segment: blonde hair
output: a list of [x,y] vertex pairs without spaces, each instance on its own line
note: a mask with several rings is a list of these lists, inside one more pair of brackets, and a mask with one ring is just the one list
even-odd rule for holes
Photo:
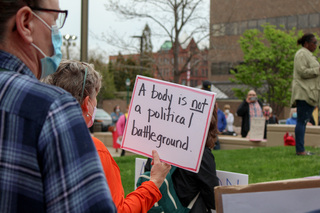
[[226,108],[229,109],[231,108],[229,104],[225,104],[224,107],[225,110]]
[[[97,95],[100,90],[101,86],[101,81],[102,77],[100,73],[94,70],[94,65],[74,60],[62,60],[56,72],[46,78],[41,80],[46,83],[60,87],[71,93],[71,95],[77,99],[80,104],[82,104],[84,98],[88,96],[93,97]],[[85,75],[85,71],[87,68],[87,74],[84,88],[83,97],[81,97],[82,93]]]

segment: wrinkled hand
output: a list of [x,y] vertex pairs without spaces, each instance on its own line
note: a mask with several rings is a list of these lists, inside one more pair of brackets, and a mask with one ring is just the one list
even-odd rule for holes
[[169,171],[170,171],[171,167],[169,164],[161,162],[158,154],[157,151],[153,150],[152,153],[153,157],[153,161],[151,163],[152,166],[150,174],[150,181],[154,182],[157,187],[160,188],[165,178]]

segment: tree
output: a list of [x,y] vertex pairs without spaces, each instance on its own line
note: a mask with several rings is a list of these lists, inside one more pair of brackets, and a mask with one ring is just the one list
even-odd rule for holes
[[[199,9],[204,0],[187,0],[189,1],[181,0],[136,0],[126,1],[128,4],[121,4],[119,0],[110,0],[106,6],[107,10],[116,12],[128,19],[139,18],[146,18],[151,20],[158,25],[170,40],[173,46],[173,68],[174,82],[179,83],[180,75],[186,71],[186,69],[179,69],[179,46],[197,35],[201,37],[197,41],[199,42],[208,36],[208,23],[206,15],[201,11]],[[180,44],[181,34],[188,26],[189,35]],[[186,67],[193,55],[191,54],[185,62],[186,66],[181,67]]]
[[113,73],[108,69],[108,65],[102,61],[104,61],[102,54],[97,54],[99,55],[93,54],[91,53],[89,57],[89,63],[93,64],[96,71],[98,71],[102,76],[101,88],[97,98],[100,104],[106,99],[110,99],[114,98],[115,87],[113,77]]
[[274,26],[268,24],[263,26],[263,32],[256,29],[248,30],[242,36],[239,41],[242,50],[244,54],[244,62],[236,67],[236,70],[230,71],[234,75],[234,79],[229,79],[233,82],[247,86],[247,88],[241,89],[233,89],[237,97],[241,98],[245,97],[249,89],[253,89],[257,91],[260,97],[270,104],[274,110],[275,115],[279,113],[283,110],[284,106],[289,106],[291,95],[291,87],[293,70],[294,56],[300,46],[297,46],[297,39],[302,36],[302,31],[297,32],[295,29],[288,31],[278,29]]
[[138,75],[140,71],[140,67],[137,64],[136,60],[130,57],[125,59],[121,54],[120,52],[117,60],[114,64],[111,62],[109,62],[109,67],[112,67],[112,71],[114,78],[115,87],[117,91],[126,91],[126,87],[125,82],[127,78],[129,78],[131,82],[130,86],[130,90],[134,89],[133,88],[136,75]]

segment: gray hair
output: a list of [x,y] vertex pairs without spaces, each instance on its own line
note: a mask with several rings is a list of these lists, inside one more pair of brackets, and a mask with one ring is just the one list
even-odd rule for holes
[[[62,60],[56,72],[46,78],[41,80],[46,83],[60,87],[71,93],[72,96],[76,98],[81,105],[84,98],[88,96],[93,98],[97,95],[100,90],[101,86],[101,81],[102,77],[100,73],[94,70],[94,65],[74,60]],[[82,95],[83,86],[86,67],[87,69],[87,74],[84,88],[83,97],[81,97]]]

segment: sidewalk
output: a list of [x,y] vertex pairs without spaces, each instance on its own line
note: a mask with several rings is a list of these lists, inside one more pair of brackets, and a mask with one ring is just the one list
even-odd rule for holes
[[118,148],[118,152],[116,152],[116,149],[112,147],[108,146],[107,147],[107,148],[112,156],[113,157],[120,157],[121,151],[123,150],[119,149]]
[[[122,150],[123,149],[118,149],[118,152],[116,152],[116,148],[115,150],[112,146],[106,146],[113,158],[114,157],[120,157]],[[125,154],[125,156],[131,155],[135,155],[136,154],[128,151],[126,151]]]

